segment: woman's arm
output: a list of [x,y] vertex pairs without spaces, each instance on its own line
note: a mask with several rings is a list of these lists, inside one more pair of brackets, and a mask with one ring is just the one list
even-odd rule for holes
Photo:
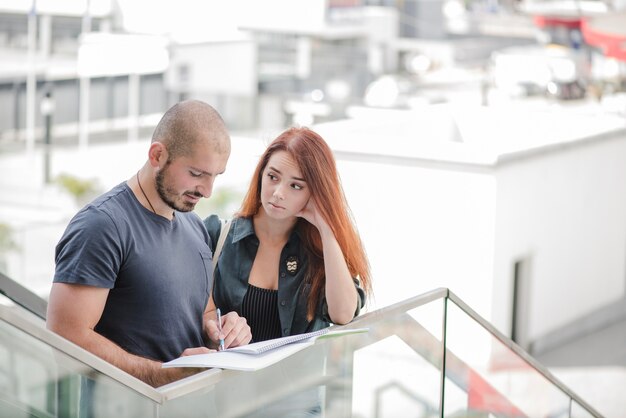
[[320,233],[323,249],[326,281],[325,286],[325,294],[328,307],[328,313],[333,323],[338,324],[345,324],[349,322],[353,319],[359,303],[359,296],[349,270],[343,253],[332,231],[329,226],[319,213],[312,198],[299,215],[308,221],[316,227]]

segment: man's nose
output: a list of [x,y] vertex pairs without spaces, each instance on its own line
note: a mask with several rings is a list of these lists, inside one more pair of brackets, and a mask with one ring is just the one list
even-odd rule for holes
[[197,191],[205,198],[209,198],[211,196],[214,183],[214,177],[210,177],[203,181],[201,185],[197,187]]

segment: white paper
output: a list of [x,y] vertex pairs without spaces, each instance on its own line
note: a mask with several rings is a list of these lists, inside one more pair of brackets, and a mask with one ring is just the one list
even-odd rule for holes
[[203,367],[250,371],[258,370],[273,364],[315,343],[317,338],[328,338],[342,335],[367,332],[368,328],[346,329],[333,330],[334,326],[317,331],[274,339],[205,354],[184,356],[163,364],[163,368],[180,367]]
[[271,365],[313,344],[315,340],[306,340],[285,345],[275,349],[267,351],[261,354],[249,354],[233,351],[232,349],[199,355],[184,356],[163,364],[163,368],[178,367],[208,367],[237,370],[250,371],[258,370]]

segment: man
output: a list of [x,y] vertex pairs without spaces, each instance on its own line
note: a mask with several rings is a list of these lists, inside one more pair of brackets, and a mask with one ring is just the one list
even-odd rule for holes
[[230,153],[230,139],[223,120],[211,106],[199,101],[185,101],[175,105],[166,112],[154,132],[145,165],[131,178],[98,198],[81,210],[71,221],[56,248],[56,269],[48,306],[47,327],[53,331],[151,385],[157,387],[190,374],[193,370],[161,368],[162,363],[180,356],[210,352],[207,346],[216,347],[219,339],[224,338],[226,347],[247,344],[252,336],[245,320],[233,312],[223,316],[221,334],[215,320],[209,319],[207,307],[209,295],[212,289],[212,262],[208,235],[199,217],[191,211],[202,197],[209,198],[216,177],[224,172]]

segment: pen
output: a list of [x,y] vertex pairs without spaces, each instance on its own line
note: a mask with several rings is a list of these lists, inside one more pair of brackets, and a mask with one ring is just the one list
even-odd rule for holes
[[[217,320],[218,330],[221,336],[222,331],[221,318],[221,312],[219,308],[217,308]],[[219,351],[225,350],[224,349],[224,340],[225,339],[221,338],[219,340]]]

